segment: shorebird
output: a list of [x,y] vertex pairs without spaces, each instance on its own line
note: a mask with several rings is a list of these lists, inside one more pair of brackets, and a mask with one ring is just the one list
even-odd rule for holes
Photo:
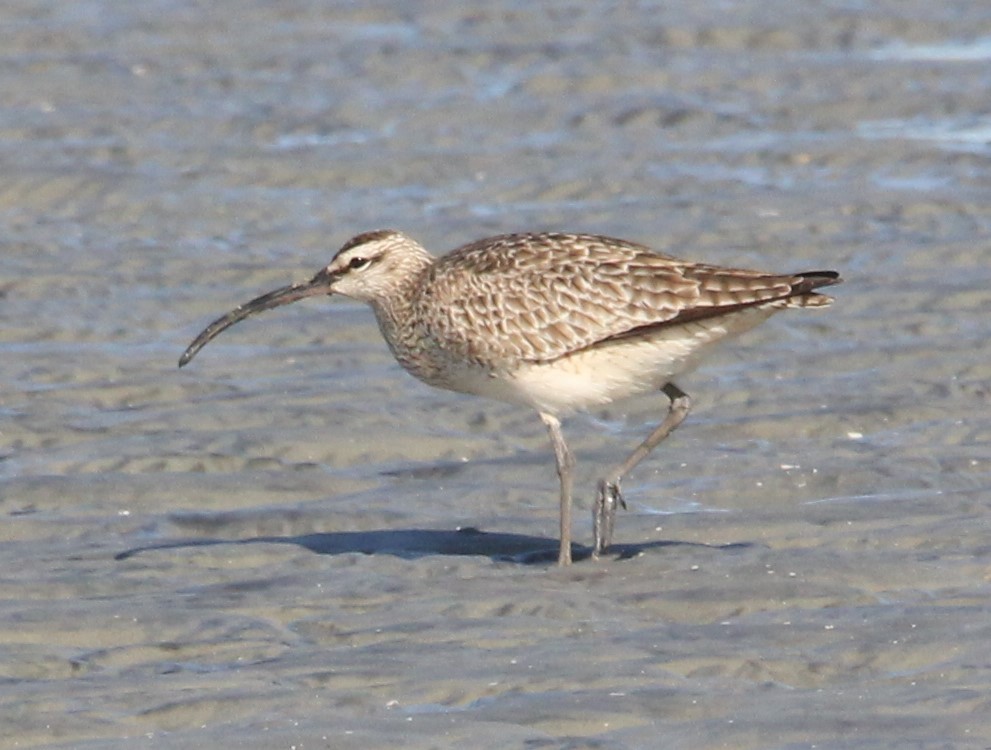
[[600,478],[593,507],[593,557],[598,557],[611,543],[617,506],[627,507],[620,491],[620,481],[687,417],[691,399],[671,379],[693,368],[711,345],[756,326],[781,308],[827,306],[833,299],[813,290],[842,281],[834,271],[775,274],[680,260],[632,242],[588,234],[542,233],[510,234],[479,240],[438,258],[400,231],[380,230],[358,235],[344,244],[328,264],[308,281],[285,286],[247,302],[211,323],[189,346],[178,361],[182,368],[217,334],[250,315],[312,296],[338,294],[370,304],[391,353],[407,372],[433,386],[535,408],[548,431],[553,448],[560,487],[560,565],[571,564],[572,455],[561,432],[561,417],[630,396],[660,390],[671,400],[665,418],[630,455]]

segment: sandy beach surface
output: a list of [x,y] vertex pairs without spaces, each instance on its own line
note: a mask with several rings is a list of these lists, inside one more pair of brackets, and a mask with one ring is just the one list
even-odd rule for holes
[[[991,748],[991,15],[983,2],[715,0],[678,4],[623,2],[133,2],[9,0],[0,11],[4,39],[0,93],[0,748],[473,748],[480,749]],[[400,227],[439,253],[488,234],[541,228],[614,234],[692,259],[777,270],[839,269],[845,278],[832,309],[782,313],[678,382],[696,401],[690,420],[627,480],[614,554],[562,570],[547,562],[557,540],[557,481],[543,425],[527,410],[433,390],[404,374],[383,345],[369,310],[346,300],[312,300],[240,323],[179,372],[176,358],[206,322],[258,294],[313,274],[354,233]],[[588,545],[593,482],[647,433],[667,407],[662,395],[614,405],[564,424],[578,460],[575,538]]]

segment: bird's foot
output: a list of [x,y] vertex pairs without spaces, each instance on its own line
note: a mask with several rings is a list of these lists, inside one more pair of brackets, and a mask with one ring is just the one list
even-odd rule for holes
[[621,506],[624,510],[628,507],[621,494],[618,480],[613,482],[602,479],[598,482],[597,495],[593,507],[593,535],[594,539],[593,558],[596,558],[610,546],[612,539],[617,506]]

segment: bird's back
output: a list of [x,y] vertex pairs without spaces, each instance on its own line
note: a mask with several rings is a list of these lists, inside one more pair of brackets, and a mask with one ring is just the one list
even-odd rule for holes
[[653,329],[725,315],[749,307],[778,302],[780,307],[827,305],[831,298],[812,292],[817,287],[837,282],[837,275],[829,271],[810,274],[782,275],[693,263],[658,253],[635,243],[593,235],[545,233],[501,235],[469,244],[437,259],[418,288],[414,308],[430,339],[449,355],[494,371],[512,370],[522,363],[547,363],[606,342],[643,335]]

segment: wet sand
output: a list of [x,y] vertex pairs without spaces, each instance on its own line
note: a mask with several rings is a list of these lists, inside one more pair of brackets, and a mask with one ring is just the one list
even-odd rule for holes
[[[57,4],[13,0],[4,7],[0,204],[0,748],[882,748],[991,747],[991,487],[989,181],[991,20],[978,3],[697,3],[682,11],[635,4],[395,4]],[[776,269],[838,268],[846,279],[831,310],[782,313],[678,383],[696,399],[689,421],[629,478],[613,556],[560,571],[547,561],[557,534],[556,476],[542,424],[525,410],[432,390],[406,376],[391,359],[367,310],[346,301],[310,302],[259,317],[223,335],[180,373],[175,359],[203,325],[239,302],[316,271],[351,234],[385,226],[404,229],[438,252],[493,232],[557,229],[615,234],[698,260]],[[564,425],[579,459],[575,537],[589,543],[593,479],[639,441],[666,408],[661,396],[623,403]]]

